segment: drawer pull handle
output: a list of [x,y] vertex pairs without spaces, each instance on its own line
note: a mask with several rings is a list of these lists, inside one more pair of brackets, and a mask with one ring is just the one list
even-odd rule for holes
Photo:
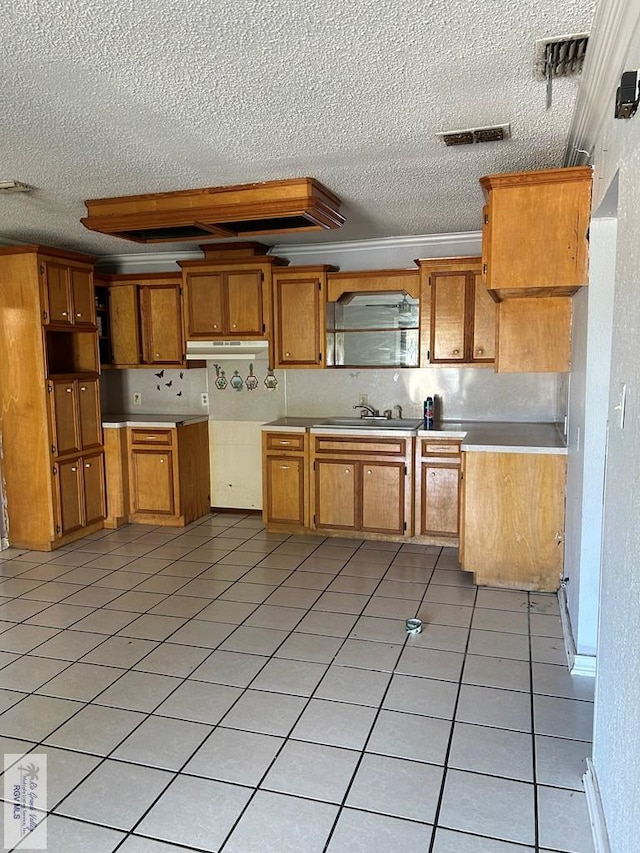
[[281,465],[280,468],[282,470],[289,470],[290,468],[290,466],[285,465]]
[[284,446],[285,445],[289,445],[292,443],[289,441],[285,441],[281,440],[280,439],[279,444]]

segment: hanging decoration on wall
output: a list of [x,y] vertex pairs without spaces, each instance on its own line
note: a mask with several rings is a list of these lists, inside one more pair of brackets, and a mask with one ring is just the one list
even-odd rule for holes
[[278,380],[274,374],[273,369],[268,368],[266,377],[264,379],[264,384],[268,390],[276,390],[278,384]]
[[225,371],[221,367],[219,364],[214,364],[215,369],[216,373],[216,378],[214,383],[217,390],[222,391],[226,389],[228,382],[225,375]]
[[165,370],[163,369],[156,373],[155,372],[155,376],[161,379],[164,377]]
[[244,383],[240,375],[238,370],[234,370],[233,375],[230,380],[230,385],[233,390],[238,391],[242,391]]
[[255,390],[258,386],[258,381],[257,377],[253,374],[253,363],[249,363],[249,373],[245,380],[245,384],[248,390],[251,391]]

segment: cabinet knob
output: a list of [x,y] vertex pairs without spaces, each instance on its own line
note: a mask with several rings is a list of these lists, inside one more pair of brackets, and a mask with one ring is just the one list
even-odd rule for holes
[[291,355],[290,352],[285,352],[285,356],[288,357],[292,356]]
[[85,468],[89,468],[91,467],[91,463],[85,463]]
[[65,317],[69,315],[66,313],[68,312],[64,311],[62,313],[61,311],[61,316]]
[[351,473],[350,472],[350,469],[348,468],[346,468],[344,473],[347,474]]
[[156,358],[159,358],[160,357],[160,353],[156,352],[155,355]]
[[72,393],[72,388],[70,387],[68,387],[64,390],[66,390],[66,393]]
[[372,470],[370,469],[367,470],[367,475],[371,475],[372,474]]
[[484,352],[483,348],[479,347],[478,349],[477,347],[477,354],[479,355],[483,355],[484,353]]
[[76,317],[79,318],[80,318],[84,315],[82,313],[78,312],[77,314],[76,312]]
[[460,351],[459,349],[454,349],[452,353],[454,355],[458,355]]
[[74,466],[73,465],[70,469],[72,473],[73,472],[75,473],[77,470],[78,469]]
[[213,328],[216,329],[218,328],[218,324],[213,324]]
[[160,460],[161,465],[162,463],[163,465],[165,460],[162,457]]
[[81,386],[80,389],[81,392],[85,392],[86,391],[86,387],[85,386]]

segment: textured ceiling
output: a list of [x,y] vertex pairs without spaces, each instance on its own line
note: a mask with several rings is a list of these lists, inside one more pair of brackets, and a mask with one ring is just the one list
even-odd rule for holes
[[[477,178],[488,173],[561,166],[577,88],[576,79],[555,81],[551,111],[545,109],[545,84],[534,79],[534,44],[537,39],[590,30],[595,0],[485,0],[481,4],[460,0],[305,0],[154,0],[28,0],[11,4],[4,0],[0,101],[2,153],[0,180],[17,179],[37,187],[32,194],[0,195],[0,236],[103,254],[195,247],[193,243],[146,247],[89,232],[79,223],[84,199],[307,176],[315,177],[341,198],[347,223],[340,231],[306,233],[285,241],[306,242],[479,230],[482,199]],[[512,138],[506,142],[447,148],[433,136],[438,131],[511,122]],[[274,235],[263,242],[283,242],[282,236]]]

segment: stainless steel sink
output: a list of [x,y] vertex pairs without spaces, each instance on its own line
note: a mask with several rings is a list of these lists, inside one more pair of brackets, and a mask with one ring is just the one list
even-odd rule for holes
[[380,429],[415,429],[421,426],[423,422],[421,418],[405,419],[389,419],[382,417],[351,418],[347,417],[342,418],[338,417],[334,418],[329,418],[315,424],[317,426],[337,428]]

